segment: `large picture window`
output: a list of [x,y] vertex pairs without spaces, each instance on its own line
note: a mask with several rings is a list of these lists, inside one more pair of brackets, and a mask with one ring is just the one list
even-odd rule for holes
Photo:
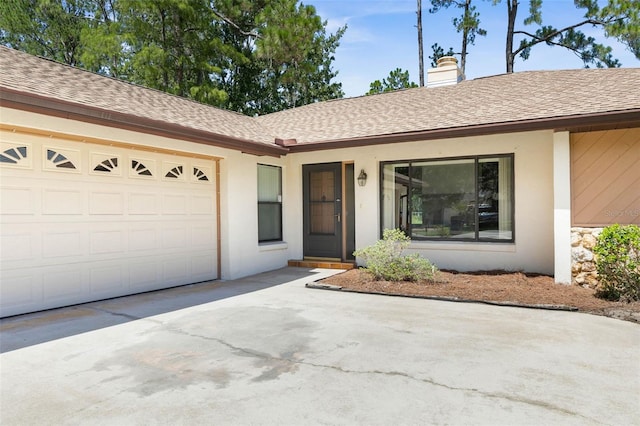
[[513,155],[492,156],[382,163],[382,228],[400,228],[413,239],[422,240],[489,241],[514,242],[514,223],[513,216],[514,202]]
[[282,241],[282,168],[275,166],[264,165],[258,164],[258,236],[259,242]]

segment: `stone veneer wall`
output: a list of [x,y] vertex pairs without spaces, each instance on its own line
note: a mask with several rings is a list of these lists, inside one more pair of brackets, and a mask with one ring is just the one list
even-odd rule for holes
[[593,249],[603,228],[594,228],[572,227],[571,232],[572,272],[572,283],[595,288],[598,282]]

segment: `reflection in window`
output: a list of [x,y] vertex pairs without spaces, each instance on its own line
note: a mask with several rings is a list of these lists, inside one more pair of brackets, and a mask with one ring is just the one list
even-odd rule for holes
[[193,173],[195,178],[200,181],[210,181],[205,173],[205,172],[200,169],[196,167],[193,168]]
[[27,146],[20,146],[22,147],[17,147],[6,150],[0,155],[0,162],[2,163],[17,164],[23,159],[27,158]]
[[258,164],[258,238],[259,242],[277,241],[282,241],[282,171],[281,167],[264,165]]
[[131,166],[135,173],[141,176],[152,176],[152,174],[150,170],[142,163],[136,160],[132,160],[131,164],[133,164]]
[[513,156],[496,156],[454,159],[450,160],[434,160],[383,164],[382,184],[383,188],[383,228],[399,228],[413,239],[492,241],[513,241]]
[[166,173],[165,177],[168,178],[179,178],[183,173],[183,166],[178,166],[173,168],[168,172]]
[[62,154],[47,148],[47,160],[51,161],[55,166],[57,168],[76,169],[75,165]]
[[107,172],[109,173],[116,168],[117,168],[118,164],[118,158],[114,157],[115,158],[108,159],[103,161],[97,165],[94,169],[94,171]]

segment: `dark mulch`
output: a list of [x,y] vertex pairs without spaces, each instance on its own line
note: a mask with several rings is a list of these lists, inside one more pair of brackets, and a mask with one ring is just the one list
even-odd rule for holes
[[533,307],[567,307],[580,312],[611,317],[633,322],[640,323],[640,302],[627,303],[607,301],[596,297],[593,289],[575,285],[563,285],[554,283],[553,277],[519,272],[489,271],[474,273],[460,273],[452,271],[441,271],[435,282],[429,281],[413,283],[405,282],[376,281],[364,270],[354,269],[322,280],[321,283],[341,287],[348,290],[355,291],[418,296],[436,297],[506,304],[525,305]]

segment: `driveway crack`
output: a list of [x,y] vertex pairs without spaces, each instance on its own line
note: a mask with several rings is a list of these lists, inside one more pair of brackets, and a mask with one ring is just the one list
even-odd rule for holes
[[131,321],[135,321],[144,320],[159,324],[163,324],[160,321],[151,319],[148,317],[141,317],[124,313],[112,311],[104,309],[97,307],[90,307],[90,309],[100,312],[108,314],[113,316],[126,318]]
[[489,398],[509,401],[515,403],[528,405],[574,417],[578,417],[594,423],[599,423],[594,419],[581,414],[544,401],[503,393],[486,392],[475,388],[456,387],[441,383],[429,378],[424,378],[416,377],[404,372],[393,370],[389,371],[377,370],[357,370],[349,369],[338,366],[311,362],[293,358],[278,356],[244,347],[234,345],[220,338],[204,336],[188,332],[178,329],[170,329],[170,331],[185,335],[191,337],[203,339],[216,342],[230,349],[235,352],[248,356],[258,358],[265,361],[280,362],[317,368],[329,369],[347,374],[372,375],[379,375],[400,377],[434,386],[443,388],[454,391],[464,392]]

